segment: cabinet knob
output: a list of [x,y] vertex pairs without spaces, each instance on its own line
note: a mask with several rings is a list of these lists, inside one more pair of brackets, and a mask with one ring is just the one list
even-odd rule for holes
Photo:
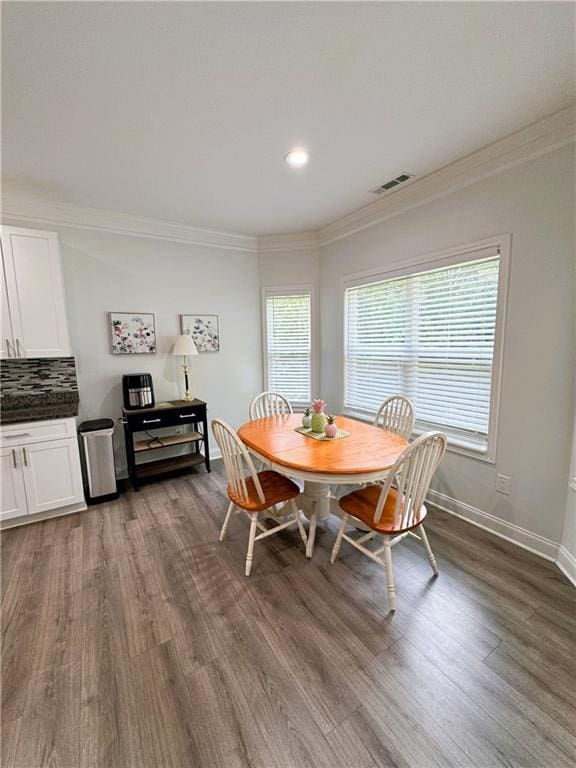
[[11,346],[10,342],[8,338],[5,339],[6,343],[7,354],[9,358],[11,358],[15,355],[13,355],[13,351],[11,350]]
[[16,470],[17,468],[17,460],[16,453],[15,449],[12,449],[12,453],[13,465]]
[[19,337],[18,339],[17,337],[16,342],[17,357],[26,357],[25,349],[22,353],[23,347],[21,343]]
[[27,468],[28,466],[27,450],[26,447],[23,447],[23,454],[24,464]]

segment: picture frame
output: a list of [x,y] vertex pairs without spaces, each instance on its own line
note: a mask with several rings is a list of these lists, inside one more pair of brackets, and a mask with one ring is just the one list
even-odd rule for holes
[[151,313],[125,312],[110,312],[109,317],[112,347],[111,351],[113,355],[134,354],[156,354],[156,342],[155,314]]
[[181,334],[191,336],[199,353],[212,352],[220,352],[219,316],[211,314],[180,314]]

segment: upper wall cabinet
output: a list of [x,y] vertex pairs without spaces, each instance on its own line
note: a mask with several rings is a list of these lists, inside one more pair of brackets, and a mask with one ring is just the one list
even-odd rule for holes
[[1,356],[5,358],[35,358],[69,356],[70,350],[65,305],[65,299],[58,239],[55,233],[4,226],[0,226],[2,257],[2,333]]

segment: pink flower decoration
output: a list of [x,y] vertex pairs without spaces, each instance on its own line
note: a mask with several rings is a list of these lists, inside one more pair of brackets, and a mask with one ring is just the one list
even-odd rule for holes
[[325,401],[320,399],[316,399],[312,402],[312,406],[315,413],[320,413],[324,412],[326,405]]

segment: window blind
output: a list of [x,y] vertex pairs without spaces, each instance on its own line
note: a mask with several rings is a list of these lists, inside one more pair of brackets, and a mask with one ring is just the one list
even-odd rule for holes
[[399,393],[412,399],[418,422],[427,428],[437,427],[483,438],[487,437],[490,413],[492,370],[496,324],[499,270],[499,254],[495,249],[487,256],[452,265],[349,287],[345,291],[345,410],[359,414],[373,415],[386,396]]
[[311,296],[309,290],[281,294],[277,293],[266,294],[265,302],[266,326],[266,384],[268,389],[275,390],[286,396],[289,400],[301,403],[309,403],[311,399]]

